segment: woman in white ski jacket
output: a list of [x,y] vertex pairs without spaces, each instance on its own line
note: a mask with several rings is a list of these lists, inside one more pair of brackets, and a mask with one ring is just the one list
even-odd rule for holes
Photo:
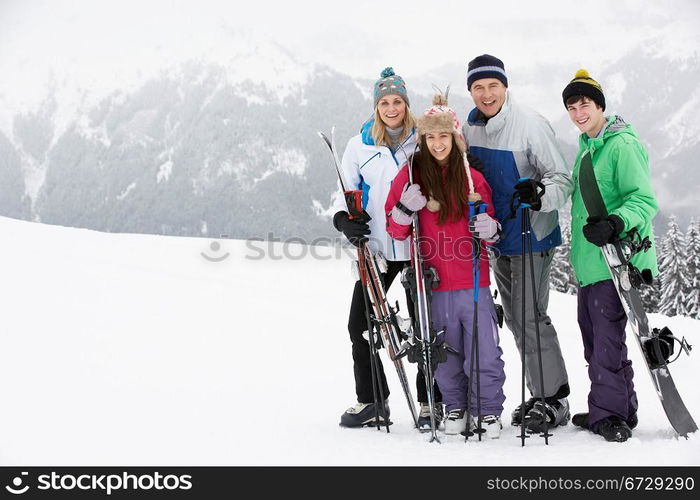
[[[382,275],[387,289],[410,259],[410,241],[394,241],[387,233],[384,204],[394,178],[416,148],[415,120],[409,109],[409,101],[404,80],[390,68],[386,68],[374,85],[374,116],[363,125],[360,133],[349,140],[342,158],[342,173],[347,184],[346,189],[362,191],[362,207],[371,218],[367,224],[349,219],[344,199],[338,195],[334,202],[335,214],[333,220],[335,228],[343,232],[351,243],[358,245],[360,241],[367,240],[372,253],[380,253],[387,259],[387,271]],[[362,335],[368,328],[365,316],[365,307],[362,287],[359,279],[355,284],[349,315],[348,326],[352,347],[357,404],[347,410],[341,417],[340,426],[359,427],[375,424],[375,410],[368,341]],[[418,398],[420,402],[427,401],[425,382],[419,370],[417,380]],[[381,381],[385,398],[390,394],[381,361],[377,365],[378,376]],[[429,423],[429,409],[427,403],[421,405],[420,424]],[[389,406],[385,403],[385,415],[379,410],[380,420],[389,419]],[[412,312],[412,303],[407,292],[408,310]]]

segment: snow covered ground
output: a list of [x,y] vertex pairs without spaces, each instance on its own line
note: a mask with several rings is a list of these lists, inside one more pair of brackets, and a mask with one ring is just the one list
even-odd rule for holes
[[[348,257],[334,258],[334,249],[226,240],[217,243],[203,239],[101,233],[0,218],[0,297],[2,325],[0,332],[0,377],[4,399],[0,420],[0,465],[439,465],[700,465],[699,437],[676,438],[653,391],[636,347],[629,345],[637,371],[640,423],[631,440],[621,445],[569,426],[556,430],[547,447],[541,438],[532,438],[521,448],[516,429],[507,425],[500,440],[464,443],[461,437],[443,436],[441,445],[427,442],[428,436],[415,431],[392,367],[388,366],[393,424],[390,434],[373,429],[345,430],[338,426],[339,415],[354,402],[350,348],[345,327],[352,283]],[[552,293],[550,309],[567,363],[573,392],[570,399],[573,412],[585,411],[588,382],[575,312],[575,297]],[[506,364],[505,421],[520,399],[520,365],[512,335],[505,329],[500,336]],[[700,392],[695,378],[699,352],[672,365],[672,373],[696,421],[700,421]],[[652,315],[652,326],[667,325],[694,344],[699,342],[700,321]],[[389,295],[397,298],[403,293],[396,286]]]

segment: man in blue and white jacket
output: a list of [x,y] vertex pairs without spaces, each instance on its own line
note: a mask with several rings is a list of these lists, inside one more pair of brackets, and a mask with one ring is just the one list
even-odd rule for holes
[[[483,162],[486,178],[492,190],[497,219],[501,222],[503,234],[495,247],[498,257],[493,265],[496,281],[502,299],[506,324],[513,333],[521,356],[523,348],[521,344],[522,272],[527,273],[526,301],[525,349],[526,381],[532,397],[525,404],[525,428],[531,432],[542,432],[546,418],[549,428],[566,424],[570,417],[567,397],[569,393],[568,377],[555,329],[547,313],[551,264],[555,248],[562,242],[557,210],[563,207],[571,195],[573,188],[570,172],[556,143],[554,132],[546,119],[531,109],[516,104],[508,91],[508,82],[503,61],[485,53],[470,61],[468,67],[468,89],[476,106],[470,113],[463,129],[471,153]],[[532,297],[529,266],[525,267],[521,255],[521,211],[517,210],[513,218],[511,203],[516,192],[522,202],[531,204],[532,245],[537,297]],[[541,397],[536,338],[535,315],[539,324],[543,369],[545,406],[535,400]],[[512,414],[512,425],[522,425],[519,405]],[[543,194],[534,181],[540,182],[545,188]],[[534,310],[535,302],[538,307],[537,315]]]

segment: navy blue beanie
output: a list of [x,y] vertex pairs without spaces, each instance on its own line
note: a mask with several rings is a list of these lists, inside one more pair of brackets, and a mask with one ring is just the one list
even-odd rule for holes
[[503,62],[495,56],[484,54],[475,58],[468,63],[468,72],[467,76],[468,90],[471,90],[472,83],[483,78],[495,78],[501,81],[505,87],[508,87],[508,82]]

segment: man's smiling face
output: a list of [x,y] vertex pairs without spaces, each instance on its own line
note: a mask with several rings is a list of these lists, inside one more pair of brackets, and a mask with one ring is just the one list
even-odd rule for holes
[[501,109],[504,103],[507,89],[503,83],[499,79],[493,78],[483,78],[473,82],[470,91],[473,100],[477,108],[482,112],[485,117],[490,118],[496,115]]

